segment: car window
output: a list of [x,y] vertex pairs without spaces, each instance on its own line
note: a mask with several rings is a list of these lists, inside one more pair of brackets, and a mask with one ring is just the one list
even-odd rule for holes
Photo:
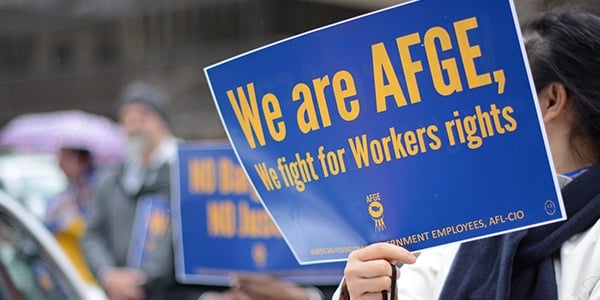
[[21,294],[13,284],[12,279],[11,281],[10,276],[1,262],[0,264],[0,300],[22,300],[23,298]]
[[22,295],[23,299],[39,300],[66,299],[73,299],[74,293],[67,284],[68,281],[49,256],[45,250],[41,248],[39,243],[10,216],[3,212],[0,212],[0,261],[8,274],[12,283]]
[[46,206],[46,200],[64,190],[67,185],[67,180],[63,172],[59,167],[57,158],[52,154],[22,154],[10,153],[0,154],[0,188],[15,199],[22,203],[25,207],[37,217],[42,219]]

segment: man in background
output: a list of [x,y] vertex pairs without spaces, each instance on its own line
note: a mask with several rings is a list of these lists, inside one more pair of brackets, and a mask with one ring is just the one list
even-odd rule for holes
[[118,121],[127,133],[127,152],[125,162],[114,171],[100,180],[96,194],[96,203],[82,244],[88,262],[92,271],[110,298],[114,300],[129,299],[195,299],[200,295],[199,287],[179,285],[175,280],[170,218],[170,165],[176,157],[177,149],[177,141],[173,134],[167,112],[167,94],[148,83],[136,82],[127,86],[117,99],[116,106]]
[[170,217],[170,167],[177,155],[177,141],[172,132],[166,106],[168,100],[165,93],[148,83],[135,82],[126,87],[118,98],[116,108],[119,122],[127,133],[127,154],[124,163],[99,181],[95,204],[82,245],[90,268],[111,300],[172,299],[213,299],[217,300],[250,299],[288,299],[308,300],[328,298],[334,287],[322,293],[318,288],[302,287],[282,281],[267,275],[255,274],[238,274],[232,287],[222,287],[178,284],[175,279],[173,244]]

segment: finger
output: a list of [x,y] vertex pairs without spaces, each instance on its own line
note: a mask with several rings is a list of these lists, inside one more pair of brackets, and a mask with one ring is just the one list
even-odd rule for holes
[[147,282],[147,277],[145,273],[141,271],[133,269],[127,269],[123,270],[125,271],[128,277],[138,285],[141,285]]
[[399,262],[409,264],[413,264],[416,260],[416,256],[404,248],[392,244],[381,242],[383,243],[378,243],[372,244],[364,248],[356,250],[350,253],[349,258],[354,260],[365,261],[377,259],[385,259],[391,262]]
[[[355,299],[362,300],[382,300],[382,293],[381,291],[379,292],[371,292],[363,294],[359,296],[356,296],[350,295],[350,299],[355,300]],[[389,291],[387,294],[387,299],[391,299],[390,296]]]
[[244,293],[240,291],[235,291],[233,294],[232,300],[251,300],[252,298],[251,296]]
[[361,295],[365,293],[378,293],[381,297],[381,291],[388,290],[390,289],[392,282],[391,277],[387,276],[381,276],[381,277],[365,279],[363,278],[358,278],[352,279],[346,277],[348,290],[351,295],[354,294]]
[[125,294],[127,298],[127,299],[131,299],[140,300],[145,298],[145,295],[144,290],[139,287],[135,286],[125,290]]
[[253,298],[259,299],[263,299],[270,291],[277,288],[277,284],[275,283],[273,278],[269,276],[260,276],[257,274],[255,275],[241,275],[237,277],[238,281],[236,282],[238,283],[237,288],[244,293],[247,294]]
[[253,274],[237,273],[236,277],[238,284],[242,285],[247,284],[266,284],[274,281],[275,280],[272,276],[264,274]]
[[382,276],[391,276],[390,264],[387,260],[381,259],[376,259],[378,260],[373,260],[362,262],[358,264],[347,264],[344,270],[344,275],[347,277],[355,277],[370,278]]
[[230,286],[235,288],[238,289],[242,289],[245,287],[243,286],[251,285],[254,281],[253,276],[247,273],[236,273],[234,274],[230,274]]
[[263,285],[257,284],[242,284],[244,285],[240,285],[239,291],[243,291],[242,292],[250,295],[254,298],[265,293],[266,293],[266,289]]

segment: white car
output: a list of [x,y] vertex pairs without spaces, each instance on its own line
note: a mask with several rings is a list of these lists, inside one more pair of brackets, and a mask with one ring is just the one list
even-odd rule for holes
[[50,233],[36,217],[19,203],[5,193],[0,192],[0,299],[25,299],[29,300],[74,299],[106,300],[106,296],[100,287],[85,283],[71,262]]
[[56,155],[47,153],[24,153],[12,152],[0,153],[0,188],[9,195],[21,203],[37,217],[42,219],[46,208],[47,199],[57,194],[65,189],[67,185],[67,180],[62,170],[60,169]]

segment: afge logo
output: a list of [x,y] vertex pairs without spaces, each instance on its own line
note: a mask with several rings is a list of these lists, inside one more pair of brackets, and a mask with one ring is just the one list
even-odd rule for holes
[[266,265],[267,255],[267,250],[266,246],[262,243],[255,243],[252,248],[252,258],[254,262],[255,265],[260,268],[265,266]]
[[381,201],[381,197],[379,192],[375,193],[366,195],[366,200],[368,204],[368,210],[369,214],[373,220],[375,225],[375,230],[380,231],[385,230],[386,228],[384,220],[384,209],[383,205]]

